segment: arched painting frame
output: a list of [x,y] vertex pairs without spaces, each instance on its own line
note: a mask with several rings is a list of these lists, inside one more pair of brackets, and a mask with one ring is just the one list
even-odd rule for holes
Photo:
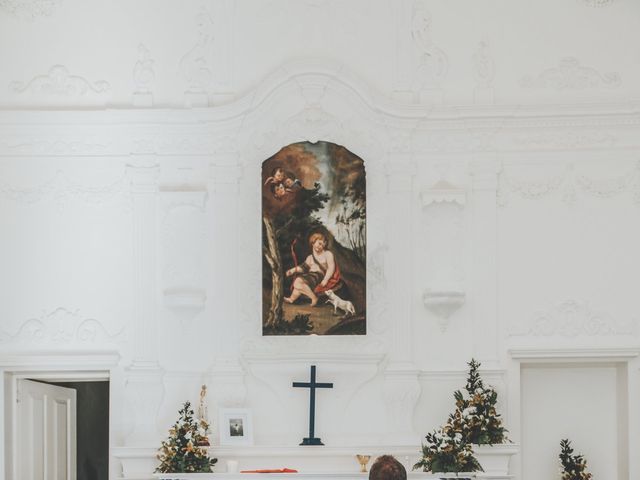
[[364,161],[344,147],[328,142],[319,141],[315,143],[303,142],[286,146],[262,163],[262,222],[263,276],[262,281],[263,335],[366,335],[366,179]]

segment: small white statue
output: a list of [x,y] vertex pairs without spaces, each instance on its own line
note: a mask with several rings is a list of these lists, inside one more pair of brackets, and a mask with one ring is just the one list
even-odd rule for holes
[[200,399],[198,409],[198,418],[201,422],[205,422],[208,426],[209,423],[208,416],[208,410],[206,400],[207,389],[206,385],[202,385],[200,393]]

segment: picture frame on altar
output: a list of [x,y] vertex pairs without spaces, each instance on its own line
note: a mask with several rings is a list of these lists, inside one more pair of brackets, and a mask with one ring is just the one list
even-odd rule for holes
[[253,426],[251,410],[243,408],[226,408],[219,411],[219,423],[220,445],[223,446],[253,445]]

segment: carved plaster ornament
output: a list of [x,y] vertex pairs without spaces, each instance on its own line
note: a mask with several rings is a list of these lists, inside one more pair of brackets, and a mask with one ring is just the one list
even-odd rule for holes
[[438,87],[448,71],[448,60],[446,54],[438,47],[433,42],[431,38],[431,17],[425,6],[420,2],[415,2],[413,7],[412,18],[412,29],[411,33],[413,41],[419,56],[415,84],[415,89],[419,91],[430,88]]
[[488,44],[486,41],[481,41],[478,48],[473,56],[474,72],[478,88],[491,88],[492,86],[495,75],[495,66],[493,60],[490,55]]
[[100,94],[110,90],[110,86],[108,82],[102,80],[91,83],[84,78],[79,76],[71,75],[65,66],[59,65],[55,65],[49,70],[48,74],[36,76],[28,82],[13,81],[10,85],[10,89],[14,92],[20,94],[24,93],[39,94],[62,96],[82,96],[92,93]]
[[613,72],[602,74],[590,67],[583,67],[576,58],[570,57],[561,58],[559,66],[545,70],[536,77],[528,76],[521,80],[521,85],[526,88],[536,88],[562,90],[581,90],[591,88],[607,87],[612,88],[619,87],[621,83],[621,77],[617,72]]
[[50,16],[53,12],[62,2],[62,0],[0,0],[0,10],[4,11],[9,14],[17,18],[31,21],[38,17]]
[[585,5],[592,7],[605,7],[610,5],[615,1],[613,0],[582,0]]
[[213,81],[213,72],[211,64],[212,49],[214,41],[214,23],[206,8],[202,7],[196,18],[197,40],[194,46],[182,58],[180,62],[180,68],[187,82],[188,88],[186,93],[205,93]]
[[155,73],[153,68],[154,60],[150,58],[150,52],[142,43],[138,47],[138,59],[135,65],[133,74],[136,87],[135,93],[139,93],[144,94],[151,93],[150,87],[155,78]]
[[462,291],[456,289],[446,290],[437,290],[427,289],[423,294],[423,303],[427,309],[436,315],[439,325],[442,331],[446,330],[449,324],[449,317],[462,306],[466,299],[466,294]]

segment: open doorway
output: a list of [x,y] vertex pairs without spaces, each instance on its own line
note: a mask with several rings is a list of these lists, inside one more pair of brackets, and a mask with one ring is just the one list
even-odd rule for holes
[[11,387],[5,399],[13,401],[4,404],[16,406],[12,417],[9,443],[16,446],[10,454],[13,473],[20,479],[43,478],[65,478],[75,480],[108,480],[109,468],[109,374],[76,372],[51,373],[22,372],[11,374]]

